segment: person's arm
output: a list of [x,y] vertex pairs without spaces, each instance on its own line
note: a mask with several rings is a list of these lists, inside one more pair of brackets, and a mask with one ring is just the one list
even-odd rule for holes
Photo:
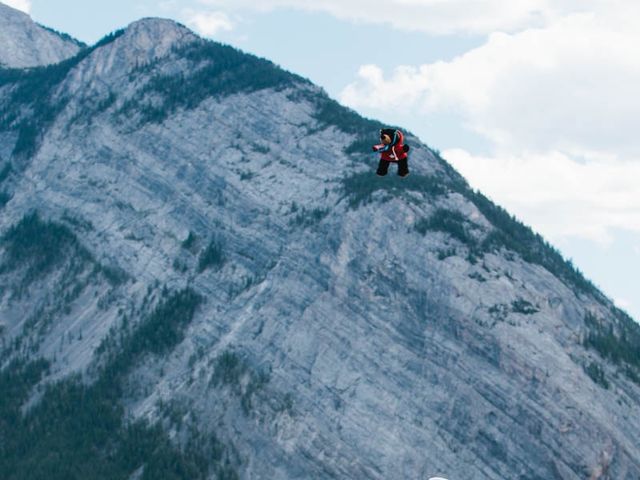
[[374,152],[382,152],[388,150],[390,147],[390,145],[380,144],[376,144],[378,145],[374,145],[372,148]]

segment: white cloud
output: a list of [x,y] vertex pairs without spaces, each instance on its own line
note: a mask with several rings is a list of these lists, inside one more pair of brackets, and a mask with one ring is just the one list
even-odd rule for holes
[[340,100],[353,107],[379,105],[384,108],[407,99],[421,99],[422,107],[430,111],[456,111],[475,130],[483,134],[501,147],[533,149],[537,146],[568,151],[584,148],[591,150],[614,149],[624,155],[640,156],[636,133],[637,117],[640,110],[640,97],[637,93],[640,82],[640,59],[634,46],[640,44],[640,29],[628,27],[615,16],[600,18],[588,13],[567,17],[544,29],[531,29],[515,34],[493,33],[485,44],[449,62],[441,62],[415,67],[399,66],[387,80],[379,67],[369,65],[360,69],[358,79],[343,90]]
[[627,299],[618,297],[614,299],[614,303],[617,307],[627,311],[631,309],[633,307],[633,303],[628,300]]
[[186,24],[202,35],[207,36],[213,36],[221,31],[229,31],[233,29],[233,24],[229,17],[224,12],[198,12],[191,10],[186,10],[182,13],[186,18]]
[[361,81],[347,86],[341,94],[341,102],[354,107],[364,106],[381,109],[386,109],[419,102],[428,87],[427,79],[419,67],[402,66],[396,69],[393,76],[390,80],[385,80],[383,70],[375,65],[365,65],[359,68],[358,75]]
[[578,236],[606,244],[612,240],[610,232],[614,229],[630,230],[640,234],[640,189],[637,182],[640,177],[640,163],[624,162],[603,158],[586,163],[580,162],[561,152],[553,151],[544,154],[532,153],[516,156],[485,157],[473,155],[461,149],[450,149],[442,152],[443,157],[468,179],[472,186],[483,192],[540,232],[547,238],[555,241],[565,237]]
[[[368,0],[325,0],[321,2],[314,0],[262,0],[258,2],[251,0],[198,0],[203,4],[229,9],[239,9],[267,11],[279,8],[285,8],[328,13],[343,20],[384,25],[400,30],[421,31],[438,34],[464,33],[483,34],[497,30],[508,31],[515,31],[531,26],[541,26],[558,17],[607,3],[603,0],[511,0],[507,2],[500,0],[389,0],[382,2],[372,2]],[[617,3],[612,0],[606,4]]]
[[20,10],[26,13],[30,13],[31,9],[31,1],[29,0],[3,0],[3,3],[15,9]]

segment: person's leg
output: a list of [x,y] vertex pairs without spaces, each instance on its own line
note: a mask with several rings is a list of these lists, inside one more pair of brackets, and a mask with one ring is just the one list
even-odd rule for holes
[[387,175],[388,170],[390,161],[383,160],[381,159],[376,173],[380,176],[384,176]]
[[402,177],[406,177],[409,173],[408,164],[408,158],[404,158],[406,159],[400,159],[398,162],[398,175]]

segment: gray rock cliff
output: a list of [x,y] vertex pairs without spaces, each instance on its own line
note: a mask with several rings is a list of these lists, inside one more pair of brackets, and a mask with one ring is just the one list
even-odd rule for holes
[[[316,86],[261,59],[200,39],[183,26],[164,20],[144,18],[63,64],[1,80],[0,91],[0,300],[1,365],[7,375],[21,363],[44,359],[49,368],[23,391],[20,407],[24,412],[52,400],[47,388],[75,377],[88,386],[115,379],[117,399],[128,421],[142,420],[162,426],[172,444],[187,449],[215,437],[215,450],[204,458],[231,470],[203,469],[210,479],[229,471],[243,479],[333,478],[422,479],[437,475],[452,479],[640,479],[640,329],[542,239],[469,186],[439,155],[409,133],[411,175],[405,179],[374,176],[376,159],[368,153],[381,125],[338,105]],[[153,467],[134,463],[124,469],[134,479]],[[19,472],[23,461],[16,453],[10,472]]]

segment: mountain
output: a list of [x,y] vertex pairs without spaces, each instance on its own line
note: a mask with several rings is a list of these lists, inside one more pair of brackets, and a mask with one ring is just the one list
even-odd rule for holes
[[0,67],[11,68],[22,68],[53,64],[73,56],[85,45],[72,38],[36,24],[27,14],[0,3],[0,59]]
[[433,150],[409,133],[411,176],[376,178],[375,159],[368,153],[381,125],[341,106],[312,83],[269,62],[199,37],[169,20],[142,19],[58,64],[29,70],[0,70],[0,391],[0,477],[5,478],[233,478],[250,479],[326,478],[627,479],[640,477],[640,328],[540,237],[475,190]]

